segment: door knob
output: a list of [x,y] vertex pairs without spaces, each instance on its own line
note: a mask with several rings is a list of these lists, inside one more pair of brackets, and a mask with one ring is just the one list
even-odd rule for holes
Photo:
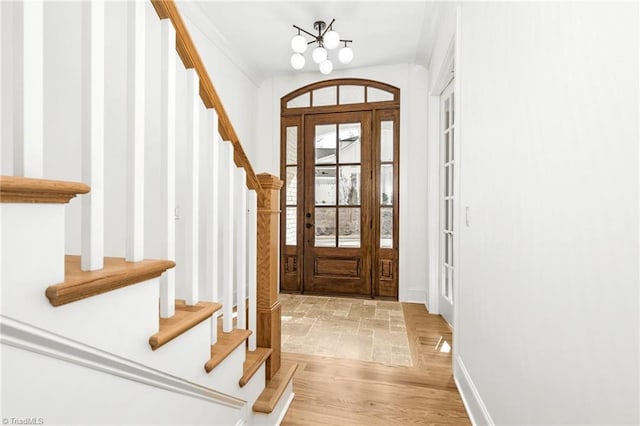
[[311,223],[306,223],[306,228],[311,228],[315,225]]

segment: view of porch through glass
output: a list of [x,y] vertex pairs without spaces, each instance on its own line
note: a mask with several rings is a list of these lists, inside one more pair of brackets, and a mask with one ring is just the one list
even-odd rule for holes
[[319,125],[315,126],[315,138],[314,142],[315,156],[315,247],[361,247],[361,123],[346,123],[341,124]]

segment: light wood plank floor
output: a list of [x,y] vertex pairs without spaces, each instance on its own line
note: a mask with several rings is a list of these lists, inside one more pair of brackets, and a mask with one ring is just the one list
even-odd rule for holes
[[435,425],[469,425],[470,423],[453,380],[451,369],[451,352],[446,352],[451,342],[451,330],[440,316],[429,315],[424,306],[419,304],[402,304],[413,361],[413,367],[388,366],[376,363],[284,352],[282,356],[284,360],[297,362],[299,366],[294,379],[294,391],[296,395],[282,424],[287,425],[403,425],[412,424]]

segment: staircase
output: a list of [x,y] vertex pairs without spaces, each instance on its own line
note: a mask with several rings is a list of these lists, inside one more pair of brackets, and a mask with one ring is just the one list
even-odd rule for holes
[[64,3],[33,1],[0,3],[0,61],[2,173],[0,177],[0,269],[1,417],[34,424],[158,424],[279,425],[293,398],[292,378],[298,365],[280,364],[280,308],[277,291],[279,198],[281,183],[275,176],[255,173],[173,0]]

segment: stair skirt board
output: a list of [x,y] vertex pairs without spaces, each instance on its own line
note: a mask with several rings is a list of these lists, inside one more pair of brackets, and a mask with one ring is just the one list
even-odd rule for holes
[[[105,411],[104,416],[117,415],[105,412],[112,406],[107,401],[115,402],[120,399],[130,399],[133,392],[140,392],[140,400],[154,400],[148,393],[152,387],[164,391],[158,394],[158,398],[168,400],[172,398],[167,392],[190,399],[207,402],[214,410],[234,415],[233,424],[237,421],[246,405],[246,401],[141,364],[4,316],[0,314],[0,342],[8,348],[3,348],[3,365],[11,364],[12,368],[3,368],[3,383],[13,390],[3,396],[3,415],[19,417],[20,413],[28,412],[37,413],[49,422],[69,423],[70,418],[61,416],[82,415],[84,403],[89,404],[91,410]],[[67,392],[76,393],[76,409],[69,410],[66,403],[71,397]],[[121,420],[131,423],[148,423],[149,419],[128,417]],[[8,346],[40,355],[28,356],[23,351],[12,352]],[[24,380],[35,383],[45,383],[41,386],[22,386]],[[73,379],[85,376],[86,384],[74,383]],[[38,401],[38,406],[25,407],[23,404]],[[55,400],[54,395],[64,395],[64,401]],[[109,382],[107,387],[102,387],[97,382]],[[86,371],[91,370],[107,374],[93,374]],[[24,389],[25,395],[19,395],[18,388]],[[152,406],[163,407],[155,400]],[[87,392],[86,382],[90,384],[91,391]],[[188,410],[180,409],[182,417]],[[95,394],[101,390],[105,390],[103,395]],[[138,405],[125,402],[125,406]],[[40,368],[31,362],[41,363]],[[59,386],[65,387],[65,391],[61,392]],[[34,392],[42,392],[39,398]],[[82,423],[83,418],[79,417],[78,423]],[[25,364],[23,368],[16,368],[21,364]],[[93,419],[99,413],[93,412]],[[123,380],[131,384],[122,384]],[[121,388],[117,393],[114,388]],[[104,377],[111,376],[111,380]]]

